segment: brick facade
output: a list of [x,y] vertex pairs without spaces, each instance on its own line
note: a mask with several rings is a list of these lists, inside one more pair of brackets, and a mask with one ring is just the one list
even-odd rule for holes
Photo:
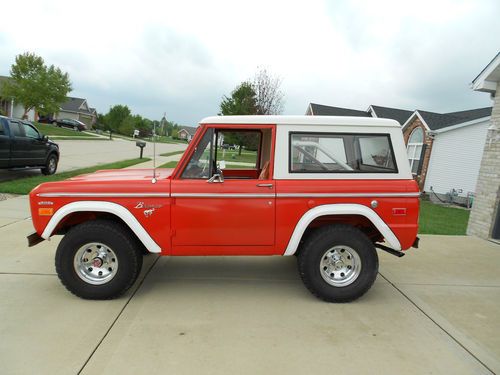
[[500,131],[500,92],[497,92],[494,102],[491,119],[491,124],[499,129],[497,132],[489,131],[486,141],[476,189],[476,195],[468,225],[467,234],[477,236],[486,239],[491,237],[500,201],[500,139],[497,138]]
[[403,133],[405,144],[407,145],[410,136],[414,129],[418,127],[422,128],[424,135],[424,142],[426,145],[426,149],[424,154],[422,167],[420,176],[414,176],[414,177],[418,184],[421,191],[423,190],[429,164],[431,152],[432,150],[433,138],[430,137],[425,126],[417,115],[410,124],[406,128]]

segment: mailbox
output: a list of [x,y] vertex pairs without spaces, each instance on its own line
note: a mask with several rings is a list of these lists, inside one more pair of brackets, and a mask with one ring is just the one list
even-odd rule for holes
[[146,142],[140,141],[136,141],[136,146],[140,148],[140,157],[142,160],[143,156],[143,150],[146,145]]

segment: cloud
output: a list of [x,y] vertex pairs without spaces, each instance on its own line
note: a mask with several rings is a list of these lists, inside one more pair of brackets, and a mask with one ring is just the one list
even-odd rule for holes
[[135,112],[155,120],[166,112],[169,119],[186,125],[194,124],[203,117],[217,113],[220,100],[242,81],[253,77],[258,65],[283,78],[286,114],[303,114],[309,102],[313,102],[364,109],[373,104],[440,111],[457,110],[490,105],[488,96],[470,91],[468,84],[499,50],[500,34],[495,30],[500,3],[493,0],[474,1],[422,0],[409,6],[407,2],[385,0],[338,2],[315,0],[290,2],[257,0],[245,3],[223,0],[204,2],[186,0],[182,2],[145,0],[141,2],[88,0],[84,5],[60,0],[26,0],[21,3],[9,2],[3,5],[4,14],[23,14],[22,28],[17,17],[6,17],[0,25],[0,74],[7,74],[16,54],[31,51],[43,56],[47,63],[56,65],[69,72],[74,88],[72,95],[85,97],[102,113],[115,104],[126,104]]

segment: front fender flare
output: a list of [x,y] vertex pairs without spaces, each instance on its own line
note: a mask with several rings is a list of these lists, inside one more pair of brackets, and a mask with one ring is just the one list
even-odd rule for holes
[[328,205],[323,205],[312,208],[303,215],[297,224],[294,230],[284,254],[286,256],[293,255],[297,250],[300,241],[306,229],[312,221],[319,217],[329,215],[358,215],[366,217],[379,231],[392,248],[396,250],[401,250],[401,245],[399,241],[392,231],[376,212],[370,208],[359,204],[330,204]]
[[41,237],[47,240],[49,239],[57,225],[68,215],[75,212],[104,212],[112,214],[120,218],[139,239],[150,253],[160,253],[162,248],[154,241],[144,228],[128,209],[116,203],[99,201],[79,201],[67,204],[58,209],[52,217],[42,233]]

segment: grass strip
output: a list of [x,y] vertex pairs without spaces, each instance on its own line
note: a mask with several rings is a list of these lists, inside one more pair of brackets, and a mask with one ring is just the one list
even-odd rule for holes
[[177,166],[178,162],[179,161],[171,161],[167,162],[159,166],[158,168],[175,168]]
[[164,156],[166,157],[175,155],[182,154],[185,152],[183,151],[172,151],[174,152],[169,152],[160,154],[160,156]]
[[419,221],[419,233],[422,234],[449,235],[465,235],[470,213],[470,211],[464,209],[444,206],[431,203],[427,201],[421,201]]
[[63,136],[65,137],[59,136],[49,136],[49,139],[52,140],[79,140],[104,141],[108,141],[110,140],[106,138],[96,137],[75,137]]
[[135,159],[131,159],[84,168],[55,174],[48,176],[43,175],[28,177],[10,181],[0,182],[0,193],[21,194],[27,194],[35,187],[41,183],[59,181],[83,174],[91,173],[103,169],[120,169],[152,160],[148,158],[137,158]]

